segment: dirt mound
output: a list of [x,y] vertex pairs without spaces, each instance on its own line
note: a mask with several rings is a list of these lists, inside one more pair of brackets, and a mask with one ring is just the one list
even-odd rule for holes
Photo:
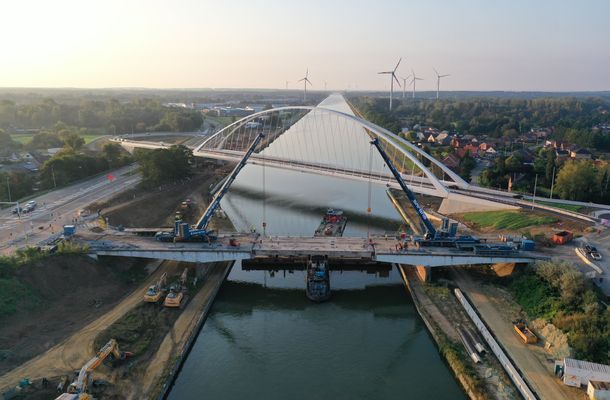
[[534,327],[536,334],[545,342],[545,349],[551,353],[556,359],[560,359],[572,356],[572,351],[568,343],[568,338],[566,334],[552,324],[547,323],[544,319],[537,319],[532,322],[533,329]]
[[84,256],[67,255],[48,258],[20,269],[17,274],[19,280],[31,286],[42,298],[52,301],[61,297],[78,295],[89,292],[93,288],[116,282],[116,276],[109,270],[92,259]]
[[87,256],[79,255],[54,255],[20,268],[16,276],[18,281],[30,288],[34,299],[24,299],[17,304],[17,313],[0,321],[0,373],[12,368],[55,345],[59,341],[110,309],[133,288],[135,283],[142,279],[145,275],[144,269],[145,263],[140,260],[125,259],[97,262]]

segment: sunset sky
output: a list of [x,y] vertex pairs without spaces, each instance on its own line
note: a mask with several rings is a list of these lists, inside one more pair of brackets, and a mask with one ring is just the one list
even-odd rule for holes
[[376,72],[393,68],[399,57],[404,57],[398,73],[407,76],[412,69],[425,80],[418,83],[418,90],[432,90],[436,84],[433,67],[452,76],[443,80],[442,88],[448,90],[610,90],[610,0],[553,1],[496,0],[368,1],[310,0],[298,1],[110,0],[3,1],[1,13],[0,87],[102,87],[201,88],[284,88],[285,80],[292,89],[308,67],[314,90],[323,88],[326,80],[329,89],[386,89],[390,83],[386,76]]

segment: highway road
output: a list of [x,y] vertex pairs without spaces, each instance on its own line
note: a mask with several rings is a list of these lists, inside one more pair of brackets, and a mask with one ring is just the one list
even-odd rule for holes
[[[133,164],[87,180],[56,190],[41,195],[33,199],[39,204],[33,212],[24,214],[20,218],[12,213],[13,207],[0,210],[0,254],[9,254],[18,248],[27,245],[34,245],[61,231],[63,225],[73,223],[78,216],[78,211],[91,203],[107,199],[118,193],[128,189],[140,182],[140,176],[135,172],[137,165]],[[115,178],[111,181],[107,178],[110,173]]]

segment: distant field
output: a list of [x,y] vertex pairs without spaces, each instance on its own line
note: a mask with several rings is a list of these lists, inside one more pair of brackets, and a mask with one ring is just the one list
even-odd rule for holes
[[554,203],[539,201],[535,202],[541,204],[548,206],[567,210],[577,212],[582,209],[582,206],[576,205],[558,203]]
[[[226,126],[234,122],[234,118],[225,116],[221,117],[213,116],[208,116],[204,117],[209,121],[212,121],[222,127]],[[241,119],[239,118],[235,118],[235,121]]]
[[500,230],[518,230],[529,226],[549,224],[557,221],[557,219],[546,216],[542,216],[527,212],[519,211],[492,211],[488,212],[475,212],[463,214],[464,221],[474,224],[481,228],[488,228],[488,227]]
[[[35,135],[33,134],[12,134],[11,136],[13,140],[14,140],[22,144],[26,144],[31,141],[32,137]],[[84,138],[86,144],[87,144],[99,137],[102,135],[97,135],[85,134],[87,135],[82,135],[80,136]]]

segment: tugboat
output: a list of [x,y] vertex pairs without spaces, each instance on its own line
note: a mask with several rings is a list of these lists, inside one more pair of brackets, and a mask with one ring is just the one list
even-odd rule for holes
[[308,260],[306,280],[306,295],[310,300],[319,303],[328,300],[331,294],[330,285],[330,275],[326,261],[323,257],[317,257],[313,256]]
[[336,210],[332,209],[328,209],[321,222],[319,226],[316,230],[314,236],[329,236],[338,237],[342,236],[347,222],[347,217],[344,215],[342,210]]

